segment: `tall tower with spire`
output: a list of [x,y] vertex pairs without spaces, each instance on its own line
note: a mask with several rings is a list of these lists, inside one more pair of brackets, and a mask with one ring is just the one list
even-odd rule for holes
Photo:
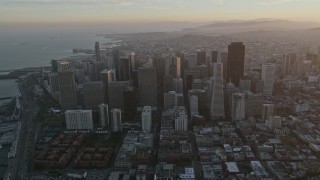
[[223,64],[221,61],[221,54],[219,51],[217,61],[218,62],[214,63],[214,75],[213,80],[214,78],[214,83],[212,92],[210,108],[210,115],[212,120],[214,120],[225,117],[224,104],[224,100],[223,81]]

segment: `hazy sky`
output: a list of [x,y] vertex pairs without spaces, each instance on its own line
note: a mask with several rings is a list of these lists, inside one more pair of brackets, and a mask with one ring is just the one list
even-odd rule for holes
[[0,0],[0,23],[9,22],[21,22],[25,23],[34,22],[90,22],[94,21],[99,22],[136,22],[179,21],[210,21],[219,20],[242,19],[271,18],[298,20],[320,21],[320,0]]

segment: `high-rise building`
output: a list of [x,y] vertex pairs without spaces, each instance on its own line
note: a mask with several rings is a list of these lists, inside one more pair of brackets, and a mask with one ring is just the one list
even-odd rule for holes
[[245,94],[241,93],[233,93],[232,96],[232,101],[231,116],[233,121],[244,120],[245,118]]
[[112,68],[115,70],[117,79],[121,79],[119,77],[119,71],[120,55],[120,51],[118,50],[112,50],[113,64]]
[[100,61],[105,62],[107,67],[107,50],[108,49],[100,49]]
[[179,62],[180,66],[180,69],[179,67],[180,71],[180,78],[184,78],[184,70],[186,65],[185,60],[185,54],[180,52],[179,52],[175,54],[177,55],[175,56],[179,57],[180,61],[179,60],[180,64]]
[[173,90],[178,93],[183,93],[183,79],[179,78],[175,78],[174,80],[173,78]]
[[223,77],[225,81],[229,81],[229,79],[227,79],[228,75],[228,70],[229,66],[228,59],[228,52],[221,52],[221,60],[223,64]]
[[176,93],[175,96],[175,106],[185,106],[184,99],[184,97],[182,93]]
[[297,69],[297,75],[299,76],[303,76],[307,74],[305,73],[311,73],[312,71],[312,61],[308,60],[303,60],[301,61],[300,61],[298,66]]
[[140,105],[143,106],[157,106],[157,87],[156,69],[154,68],[140,68],[138,71],[138,77],[139,89],[139,93]]
[[99,42],[95,42],[95,52],[96,60],[99,61],[101,60],[100,51],[100,47]]
[[235,86],[232,82],[229,82],[228,84],[227,82],[224,88],[224,96],[225,112],[225,118],[226,116],[229,120],[231,117],[232,101],[232,94],[235,93],[240,92],[240,89]]
[[115,69],[112,69],[108,70],[107,74],[108,72],[108,81],[109,83],[115,81],[117,81],[116,72],[116,70]]
[[275,79],[275,72],[276,66],[275,64],[267,63],[263,63],[262,65],[261,78],[262,82],[263,80],[264,85],[264,89],[263,94],[268,95],[272,95],[273,91],[273,87]]
[[59,102],[62,109],[73,109],[77,108],[77,96],[76,89],[77,89],[75,81],[74,73],[69,71],[63,71],[65,72],[60,72],[58,73],[59,91],[60,91],[59,96]]
[[279,129],[282,127],[282,118],[279,116],[271,116],[270,118],[265,121],[267,122],[265,122],[268,127],[272,130]]
[[124,97],[123,95],[127,88],[131,86],[131,82],[129,81],[113,81],[108,83],[109,103],[109,105],[108,103],[110,109],[116,108],[124,110]]
[[100,81],[90,81],[92,82],[88,82],[84,83],[83,88],[83,95],[84,105],[86,109],[97,110],[99,105],[103,103],[104,103],[104,86],[102,82]]
[[241,91],[242,92],[244,93],[248,91],[251,91],[251,81],[250,77],[246,76],[245,76],[241,78],[240,77],[239,87]]
[[174,90],[173,85],[173,80],[172,76],[165,76],[163,82],[163,92],[167,92],[172,91]]
[[69,70],[69,62],[67,61],[59,60],[57,63],[58,72],[70,71]]
[[152,111],[151,106],[144,106],[142,112],[141,116],[142,122],[142,131],[151,132],[152,124]]
[[105,69],[101,71],[100,74],[100,79],[102,82],[104,86],[104,102],[107,103],[109,102],[108,85],[109,81],[108,80],[108,72],[109,70],[107,69]]
[[251,82],[251,89],[254,93],[258,93],[256,91],[257,82],[261,80],[261,70],[259,69],[260,70],[256,69],[253,69],[251,72],[251,78],[250,76]]
[[50,70],[54,73],[57,73],[58,71],[58,61],[60,60],[53,60],[55,59],[51,60],[51,66],[52,70]]
[[182,65],[182,61],[180,57],[176,57],[176,78],[181,78],[182,77],[181,75],[182,73],[181,72],[182,67],[183,69]]
[[129,55],[129,59],[131,67],[130,65],[130,67],[131,71],[136,70],[136,61],[135,60],[136,56],[134,52],[131,52]]
[[257,93],[263,93],[264,91],[264,82],[261,80],[260,80],[256,82],[254,92]]
[[83,84],[86,80],[85,69],[75,69],[74,71],[76,83],[79,84]]
[[174,113],[174,125],[175,125],[174,127],[176,132],[184,132],[188,131],[188,116],[186,110],[187,109],[183,106],[175,106],[173,107]]
[[55,100],[59,100],[59,83],[58,74],[56,73],[49,73],[48,75],[50,90],[50,94]]
[[215,63],[218,62],[218,51],[212,51],[211,62],[211,63]]
[[207,64],[206,63],[206,52],[204,51],[197,50],[196,53],[197,65]]
[[129,58],[120,58],[119,67],[120,82],[121,81],[126,81],[131,79],[131,63]]
[[200,65],[198,67],[200,75],[200,79],[203,79],[208,78],[208,66],[204,64]]
[[232,42],[231,45],[228,46],[228,75],[227,80],[231,79],[232,83],[233,83],[237,86],[239,86],[239,83],[240,79],[244,74],[245,53],[245,44],[244,46],[242,42]]
[[296,65],[297,63],[296,54],[285,54],[287,55],[283,55],[282,70],[282,75],[294,75],[296,71]]
[[166,93],[164,93],[164,109],[169,108],[175,106],[175,98],[176,94],[175,91],[170,91]]
[[214,63],[214,81],[212,91],[210,109],[210,115],[212,120],[213,120],[226,117],[225,116],[224,103],[223,81],[223,65],[221,62],[221,55],[222,54],[218,53],[218,59],[216,63]]
[[93,129],[93,123],[92,114],[92,110],[66,110],[65,113],[66,125],[67,129]]
[[317,63],[317,54],[315,53],[310,53],[310,52],[306,54],[306,60],[310,60],[312,63],[312,65],[316,65]]
[[121,133],[122,129],[122,118],[121,109],[111,109],[111,128],[110,126],[111,132],[118,132],[120,131]]
[[126,120],[134,121],[135,115],[136,115],[138,102],[136,88],[135,88],[131,86],[130,87],[126,87],[128,88],[123,92],[123,100],[124,100],[123,104],[124,112],[124,116]]
[[193,77],[193,75],[191,74],[189,75],[187,75],[185,79],[186,79],[185,86],[186,86],[185,90],[186,88],[186,91],[188,91],[192,89]]
[[175,119],[175,131],[178,132],[187,132],[188,130],[188,115],[184,113],[180,114],[178,114],[178,115]]
[[173,130],[174,128],[174,112],[173,108],[167,108],[169,109],[165,109],[162,113],[161,120],[161,129],[164,130],[162,129]]
[[160,88],[163,82],[163,79],[165,75],[165,59],[162,54],[155,54],[153,60],[153,66],[156,70],[157,82],[158,85],[161,85],[159,86]]
[[174,91],[168,91],[170,92],[164,93],[164,109],[169,108],[171,108],[175,106],[184,106],[184,98],[182,93],[177,93]]
[[261,118],[261,122],[264,122],[272,116],[274,116],[275,115],[274,110],[274,104],[263,104],[262,107]]
[[191,95],[189,98],[190,114],[193,115],[197,115],[199,114],[198,103],[198,97],[195,95]]
[[105,63],[101,61],[93,61],[88,64],[89,72],[89,76],[91,81],[95,81],[100,80],[100,72],[104,70],[105,68]]
[[108,105],[106,104],[100,104],[99,107],[99,116],[100,122],[102,127],[109,128],[110,121],[109,120],[109,112]]
[[201,89],[191,89],[193,90],[189,90],[188,93],[189,100],[192,95],[194,95],[198,97],[198,109],[200,114],[203,115],[206,111],[208,109],[207,106],[207,98],[206,91]]
[[254,94],[251,92],[247,91],[245,94],[245,109],[246,117],[253,117],[260,116],[261,114],[261,110],[263,102],[263,96],[260,94]]

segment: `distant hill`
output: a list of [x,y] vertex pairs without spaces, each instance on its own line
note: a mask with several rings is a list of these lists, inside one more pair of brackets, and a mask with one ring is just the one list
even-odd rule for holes
[[182,30],[184,31],[198,33],[214,33],[223,34],[238,33],[252,31],[283,31],[302,30],[306,30],[304,29],[319,27],[320,25],[320,24],[315,22],[293,21],[286,20],[258,19],[259,20],[237,21],[223,21],[213,22],[213,23],[195,28],[190,28]]

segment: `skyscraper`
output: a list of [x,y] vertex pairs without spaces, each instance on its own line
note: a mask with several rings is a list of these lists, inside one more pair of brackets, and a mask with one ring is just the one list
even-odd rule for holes
[[104,102],[107,103],[109,102],[108,86],[108,72],[109,70],[107,69],[105,69],[101,71],[100,74],[100,79],[102,82],[104,86]]
[[131,63],[129,58],[121,58],[119,64],[119,69],[120,81],[125,81],[130,80],[131,76]]
[[121,133],[122,129],[122,120],[121,109],[111,109],[111,128],[110,126],[111,132],[118,132],[120,131]]
[[186,114],[186,110],[184,106],[175,106],[174,109],[174,115],[175,119],[174,121],[175,125],[174,127],[176,132],[184,132],[188,131],[188,115]]
[[50,94],[55,100],[59,100],[59,83],[58,74],[56,73],[49,73],[48,76],[50,88]]
[[188,118],[187,114],[185,114],[181,113],[183,114],[178,114],[178,115],[175,119],[175,131],[178,132],[184,132],[188,131]]
[[162,54],[155,54],[153,58],[153,66],[156,70],[157,76],[157,81],[158,83],[162,83],[163,82],[163,78],[165,75],[165,60]]
[[134,121],[135,115],[136,115],[138,102],[136,88],[135,88],[131,86],[130,87],[126,87],[128,88],[123,92],[123,105],[124,115],[125,119],[130,121]]
[[185,60],[185,54],[181,52],[177,52],[179,53],[176,53],[176,55],[180,60],[180,78],[184,78],[184,70],[186,65]]
[[198,97],[195,95],[191,95],[189,98],[190,114],[193,115],[197,115],[199,114],[198,101]]
[[76,85],[75,80],[74,73],[69,71],[63,71],[65,72],[60,72],[58,73],[59,89],[60,93],[59,94],[59,102],[62,109],[75,109],[77,106],[77,100]]
[[112,50],[113,64],[113,66],[112,66],[116,73],[117,79],[119,79],[119,70],[120,52],[119,50]]
[[244,120],[245,118],[245,94],[241,93],[233,93],[232,96],[232,101],[231,116],[233,121]]
[[180,78],[174,78],[173,81],[173,90],[178,93],[183,93],[183,80]]
[[166,93],[164,93],[164,109],[169,108],[176,106],[184,106],[184,97],[182,93],[177,93],[174,91],[170,91]]
[[99,42],[95,42],[95,52],[96,60],[99,61],[101,60],[100,51],[100,47]]
[[283,55],[282,70],[282,75],[294,75],[296,71],[296,66],[297,62],[296,58],[296,54],[285,54],[287,55]]
[[206,52],[204,51],[197,50],[196,53],[197,65],[207,64],[206,63]]
[[86,109],[97,110],[99,105],[103,103],[104,103],[104,86],[102,82],[100,81],[91,81],[93,82],[88,82],[84,83],[83,88],[83,96],[84,104]]
[[260,94],[254,94],[251,92],[247,91],[245,94],[245,109],[246,117],[259,116],[261,114],[261,110],[263,102],[263,96]]
[[136,56],[134,52],[132,52],[129,54],[130,66],[131,64],[130,69],[131,71],[136,70],[136,63],[135,58]]
[[211,63],[215,63],[218,62],[218,51],[212,51],[211,62]]
[[176,78],[181,78],[181,70],[183,67],[182,66],[182,62],[180,57],[176,57]]
[[274,104],[263,104],[262,107],[261,118],[261,122],[264,122],[271,117],[275,115],[274,110]]
[[246,76],[244,76],[240,78],[239,87],[241,91],[242,92],[244,93],[248,91],[251,91],[251,81],[250,77]]
[[50,71],[57,73],[58,71],[58,61],[60,60],[53,60],[55,59],[51,60],[51,66],[52,70]]
[[69,62],[67,61],[59,60],[57,63],[58,72],[69,71]]
[[231,77],[231,82],[235,84],[237,86],[239,86],[239,83],[240,79],[244,74],[245,53],[245,44],[244,46],[242,42],[232,42],[231,45],[228,46],[228,74],[227,79],[228,81]]
[[231,117],[232,101],[232,94],[238,92],[240,92],[240,89],[236,87],[233,83],[229,82],[228,84],[227,82],[224,88],[224,95],[225,111],[225,115],[229,120]]
[[[155,68],[156,72],[156,83],[157,89],[159,94],[163,94],[162,93],[170,88],[166,87],[165,87],[166,85],[164,84],[168,82],[170,84],[171,81],[172,83],[172,77],[168,76],[166,76],[166,64],[165,59],[163,55],[164,54],[155,54],[153,58],[153,67]],[[157,100],[157,102],[163,102],[163,97],[161,96],[159,96]],[[138,78],[139,76],[139,69],[138,71]],[[138,82],[139,84],[139,79]],[[165,88],[166,90],[164,90]]]
[[227,79],[228,73],[228,69],[229,65],[228,60],[228,52],[221,52],[221,60],[223,64],[223,77],[225,81],[229,81],[229,79]]
[[263,94],[268,95],[272,95],[273,91],[273,87],[275,79],[275,71],[276,65],[274,64],[268,63],[264,63],[263,65],[262,63],[261,80],[263,81],[264,85],[264,89]]
[[141,116],[142,124],[142,131],[151,132],[152,124],[152,111],[151,106],[144,106],[142,112]]
[[189,98],[193,95],[197,96],[198,98],[198,109],[200,114],[202,115],[206,112],[208,108],[207,107],[207,95],[205,90],[201,89],[193,89],[191,90],[188,91],[189,102],[191,99]]
[[164,109],[169,108],[175,106],[175,98],[176,94],[175,91],[171,91],[164,93]]
[[91,81],[95,81],[100,80],[100,72],[105,69],[105,63],[101,61],[92,61],[94,62],[90,62],[88,66],[89,70],[89,76]]
[[109,118],[109,112],[108,105],[106,104],[100,104],[99,107],[99,117],[102,128],[103,127],[109,128],[110,123]]
[[157,81],[156,73],[156,69],[154,68],[140,68],[138,71],[138,75],[139,93],[140,105],[143,106],[157,106],[157,85],[156,81]]
[[131,82],[129,81],[113,81],[108,83],[108,90],[109,104],[109,108],[114,109],[112,108],[124,109],[124,93],[127,89],[127,88],[131,86]]
[[210,110],[210,115],[212,120],[216,119],[223,118],[225,117],[224,102],[223,82],[223,65],[221,62],[221,55],[222,54],[218,53],[218,58],[216,63],[214,63],[214,78],[215,78],[213,86],[211,99]]

